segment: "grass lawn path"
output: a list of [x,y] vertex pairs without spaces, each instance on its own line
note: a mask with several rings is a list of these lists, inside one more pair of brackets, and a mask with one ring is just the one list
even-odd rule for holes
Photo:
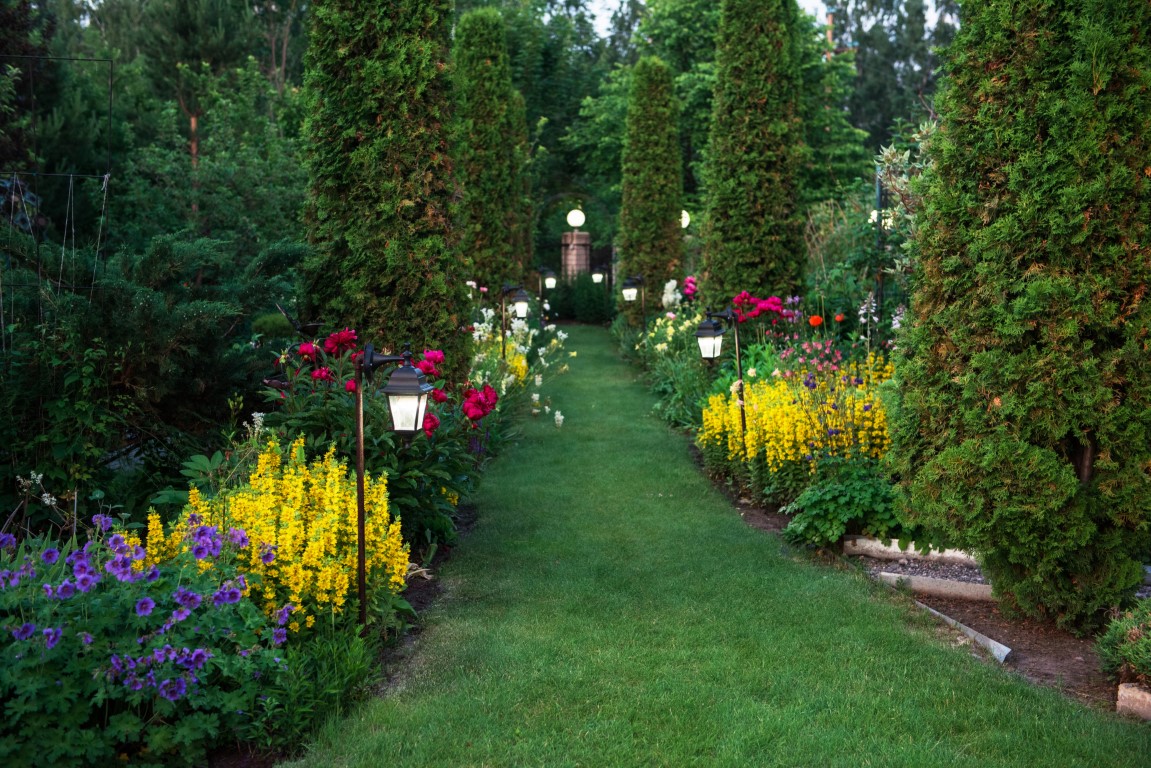
[[480,521],[442,572],[447,596],[431,610],[410,667],[395,690],[331,724],[299,766],[867,766],[1087,766],[1151,766],[1151,727],[1088,708],[972,657],[926,619],[859,576],[829,570],[785,557],[777,538],[747,527],[693,465],[687,438],[671,431],[650,413],[654,401],[601,329],[574,327],[565,347],[578,353],[566,375],[545,375],[540,393],[566,416],[562,429],[549,417],[525,418],[522,438],[494,461],[476,497]]

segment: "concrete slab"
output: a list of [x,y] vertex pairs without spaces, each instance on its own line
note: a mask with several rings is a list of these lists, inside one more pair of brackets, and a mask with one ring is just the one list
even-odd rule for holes
[[846,537],[843,541],[843,550],[845,555],[869,556],[874,558],[896,560],[906,558],[911,559],[915,558],[971,565],[977,565],[975,558],[967,552],[955,549],[931,550],[925,554],[918,552],[913,542],[901,549],[895,540],[885,541],[867,537]]
[[877,575],[880,580],[893,586],[905,586],[916,593],[970,600],[980,600],[993,601],[992,589],[990,585],[916,576],[911,576],[882,572]]
[[1118,690],[1116,710],[1119,714],[1131,715],[1146,720],[1151,720],[1151,691],[1137,684],[1120,684]]
[[989,651],[998,662],[1004,663],[1011,652],[1010,648],[951,618],[922,603],[915,601],[918,606],[934,615],[958,630]]

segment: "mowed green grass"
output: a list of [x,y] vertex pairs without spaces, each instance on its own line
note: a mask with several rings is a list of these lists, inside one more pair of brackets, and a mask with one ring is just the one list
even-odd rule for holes
[[1151,728],[1079,704],[973,657],[920,613],[859,577],[788,558],[776,538],[745,526],[721,494],[712,489],[690,459],[688,440],[649,415],[653,401],[601,329],[571,328],[567,348],[578,352],[567,375],[546,377],[541,391],[567,418],[559,430],[551,418],[526,419],[523,437],[493,464],[477,496],[480,520],[441,575],[447,595],[430,613],[409,667],[393,690],[329,726],[298,766],[1085,766],[1151,766]]

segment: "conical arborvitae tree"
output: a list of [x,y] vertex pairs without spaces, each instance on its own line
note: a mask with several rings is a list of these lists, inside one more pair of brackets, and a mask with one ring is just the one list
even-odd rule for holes
[[647,294],[658,298],[666,281],[677,276],[682,266],[683,242],[680,220],[683,202],[683,171],[681,149],[677,127],[679,118],[670,68],[657,57],[643,57],[633,69],[622,158],[622,196],[618,240],[621,279],[635,275],[643,276]]
[[1088,626],[1108,608],[1128,598],[1142,579],[1141,559],[1148,556],[1151,486],[1151,163],[1151,6],[1144,0],[1045,0],[1029,3],[991,0],[969,3],[951,53],[947,83],[936,103],[942,126],[930,149],[935,168],[927,174],[917,244],[919,255],[911,328],[900,342],[892,466],[901,479],[908,516],[978,553],[998,595],[1028,613],[1053,618],[1063,625]]
[[490,286],[493,291],[506,282],[518,282],[522,276],[522,253],[517,253],[512,235],[519,220],[520,176],[517,137],[512,135],[513,92],[503,17],[495,7],[486,7],[466,13],[460,20],[456,33],[455,62],[455,88],[458,119],[454,151],[461,189],[457,221],[460,231],[460,251],[471,261],[471,275],[481,286]]
[[534,262],[535,203],[533,195],[532,172],[532,147],[527,124],[525,99],[518,90],[513,89],[507,112],[507,137],[513,143],[515,179],[508,237],[514,259],[521,273]]
[[452,186],[452,167],[448,151],[450,72],[448,64],[451,0],[398,0],[389,3],[320,1],[310,5],[311,37],[306,62],[305,86],[310,103],[306,124],[310,197],[305,216],[314,255],[305,266],[305,302],[311,316],[334,328],[355,327],[364,341],[395,350],[410,341],[414,350],[442,348],[447,356],[448,375],[460,379],[469,366],[470,335],[462,331],[468,306],[464,277],[454,261],[448,208]]
[[801,16],[794,0],[723,0],[717,50],[717,78],[706,176],[705,271],[702,289],[707,300],[716,306],[743,290],[783,296],[792,293],[798,284],[803,260],[802,222],[796,181],[801,159],[802,128],[799,117],[799,87],[801,80]]

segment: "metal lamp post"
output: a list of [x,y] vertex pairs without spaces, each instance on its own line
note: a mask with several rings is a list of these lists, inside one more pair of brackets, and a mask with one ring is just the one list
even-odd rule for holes
[[627,278],[622,285],[621,290],[622,295],[625,301],[630,302],[635,302],[637,295],[641,303],[641,311],[643,322],[643,329],[646,334],[646,301],[644,285],[644,280],[642,276],[638,275]]
[[406,446],[422,426],[428,395],[434,388],[427,383],[423,373],[412,365],[410,345],[406,344],[402,355],[388,355],[376,353],[371,344],[367,344],[363,354],[355,361],[357,509],[357,587],[359,603],[359,624],[364,628],[367,622],[365,472],[363,386],[365,378],[370,380],[375,370],[382,365],[400,363],[390,376],[384,390],[388,398],[394,431],[405,439]]
[[525,319],[528,315],[531,296],[520,286],[505,285],[501,291],[501,360],[506,361],[507,304],[509,294],[517,319]]
[[722,337],[725,323],[733,330],[737,376],[741,422],[741,431],[746,434],[746,420],[743,395],[744,387],[737,317],[730,307],[719,313],[706,313],[706,319],[699,325],[695,334],[702,358],[706,360],[716,359],[720,356],[722,345]]

